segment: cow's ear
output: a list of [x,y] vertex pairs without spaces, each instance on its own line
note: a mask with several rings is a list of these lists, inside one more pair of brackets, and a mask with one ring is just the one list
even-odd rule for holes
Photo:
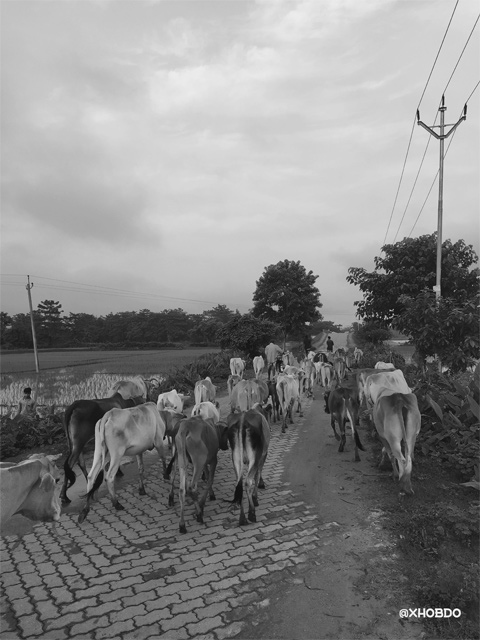
[[46,494],[54,488],[56,483],[55,480],[51,474],[47,473],[42,477],[40,484],[40,487]]

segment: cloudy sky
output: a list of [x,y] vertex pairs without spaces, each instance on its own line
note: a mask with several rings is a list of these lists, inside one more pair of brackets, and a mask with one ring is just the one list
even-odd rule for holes
[[414,122],[418,102],[423,122],[433,125],[446,86],[446,124],[456,123],[468,98],[468,119],[457,129],[445,160],[444,238],[463,239],[479,252],[479,87],[469,99],[479,79],[479,23],[461,55],[478,17],[478,0],[460,0],[429,82],[429,75],[457,0],[174,0],[2,0],[1,104],[2,146],[2,310],[12,314],[28,311],[26,276],[31,275],[33,306],[46,299],[60,300],[65,312],[88,312],[97,315],[126,310],[180,308],[195,314],[221,303],[247,313],[258,279],[266,267],[283,259],[298,260],[316,275],[325,318],[346,325],[356,319],[353,303],[361,294],[345,280],[349,266],[372,268],[383,244],[436,231],[438,183],[427,198],[439,165],[439,143]]

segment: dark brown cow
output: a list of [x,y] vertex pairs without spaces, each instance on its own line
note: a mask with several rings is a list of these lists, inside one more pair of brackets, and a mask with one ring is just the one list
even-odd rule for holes
[[[207,495],[210,494],[210,500],[216,499],[212,489],[217,463],[217,457],[219,449],[228,450],[227,425],[223,422],[214,423],[210,421],[206,421],[197,416],[185,419],[180,422],[175,440],[177,452],[177,465],[179,469],[179,490],[180,514],[179,529],[180,533],[186,533],[184,514],[185,499],[187,494],[194,500],[197,521],[203,524],[203,513]],[[198,495],[198,483],[204,469],[207,473],[207,486],[199,499]],[[193,472],[191,482],[187,483],[188,467],[188,460],[192,460]]]
[[[355,446],[355,461],[360,461],[358,449],[365,451],[356,429],[359,413],[358,393],[355,386],[351,387],[337,385],[324,394],[325,402],[325,410],[331,417],[331,425],[336,439],[340,441],[338,452],[343,452],[346,442],[345,428],[347,417],[350,422]],[[337,434],[335,426],[337,421],[341,435]]]
[[64,417],[64,427],[69,449],[69,453],[64,464],[64,482],[60,494],[61,503],[71,503],[66,491],[76,483],[76,475],[72,469],[77,462],[86,480],[88,475],[83,455],[84,446],[95,436],[95,424],[112,408],[126,408],[133,407],[144,402],[143,397],[124,399],[120,393],[116,393],[112,396],[107,398],[92,400],[77,400],[66,409]]
[[[257,490],[260,485],[262,470],[267,456],[270,439],[270,429],[268,421],[260,407],[256,407],[248,411],[232,414],[227,418],[229,443],[232,451],[232,459],[237,481],[233,502],[240,509],[239,526],[248,524],[248,520],[256,522],[255,508],[258,504]],[[248,465],[245,482],[249,508],[247,521],[243,506],[243,476],[244,460]]]

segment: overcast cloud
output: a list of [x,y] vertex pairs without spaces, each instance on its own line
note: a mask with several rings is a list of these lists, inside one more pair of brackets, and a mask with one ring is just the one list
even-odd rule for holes
[[[2,11],[2,310],[12,314],[28,311],[25,274],[32,275],[34,308],[42,299],[60,300],[65,312],[105,313],[146,308],[156,311],[177,306],[195,314],[221,303],[245,313],[251,306],[256,283],[266,266],[284,259],[297,260],[318,276],[324,318],[346,325],[355,320],[353,303],[361,294],[345,280],[350,265],[371,269],[383,243],[394,203],[416,109],[455,4],[455,0],[387,0],[210,1],[101,0],[2,1]],[[445,160],[444,238],[463,239],[479,252],[479,87],[470,100],[467,120],[459,126]],[[386,243],[437,230],[437,183],[411,232],[438,168],[439,143],[432,138],[413,195],[400,225],[429,135],[416,125],[402,183]],[[423,122],[434,124],[440,99],[479,13],[477,0],[460,0],[420,109]],[[455,123],[479,78],[479,28],[478,24],[446,91],[446,123]]]

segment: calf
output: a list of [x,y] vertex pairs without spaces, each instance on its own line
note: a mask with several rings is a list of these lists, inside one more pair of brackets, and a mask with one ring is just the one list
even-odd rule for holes
[[94,400],[77,400],[66,409],[64,416],[64,426],[69,452],[64,464],[64,482],[60,494],[60,498],[63,503],[71,503],[67,495],[67,490],[76,483],[76,475],[73,471],[73,467],[77,462],[86,480],[88,475],[84,459],[83,452],[86,445],[95,435],[95,425],[110,409],[115,408],[121,409],[135,406],[144,401],[142,396],[136,398],[124,399],[120,393],[115,393],[112,397]]
[[[184,516],[185,498],[188,493],[194,501],[197,522],[203,523],[203,513],[207,495],[210,493],[210,499],[216,499],[212,489],[217,461],[218,449],[227,450],[228,446],[227,433],[227,425],[222,421],[214,425],[211,421],[205,421],[198,416],[182,420],[179,425],[178,432],[175,439],[177,450],[177,463],[180,478],[179,483],[180,516],[179,527],[180,533],[187,533]],[[207,484],[205,490],[199,499],[198,494],[198,483],[203,470],[207,470]],[[192,461],[193,471],[191,482],[187,484],[188,458]]]
[[[421,417],[416,396],[412,393],[397,393],[384,388],[377,398],[373,410],[373,417],[376,429],[383,445],[381,467],[387,454],[392,464],[394,478],[398,477],[401,494],[414,494],[411,484],[411,476],[415,442],[421,427]],[[404,445],[404,455],[402,451],[402,441]]]
[[95,426],[95,448],[92,466],[87,479],[87,502],[78,519],[79,523],[83,522],[90,509],[90,503],[95,493],[102,483],[107,455],[110,455],[110,465],[105,477],[112,503],[116,510],[125,509],[119,502],[116,496],[114,482],[116,474],[123,456],[136,456],[139,472],[139,495],[146,495],[143,478],[144,470],[142,454],[147,450],[156,449],[162,461],[165,473],[165,459],[163,449],[163,441],[166,429],[165,424],[155,404],[150,402],[130,409],[110,409]]
[[362,350],[357,347],[355,347],[354,352],[354,358],[356,363],[358,364],[364,355]]
[[[256,522],[255,508],[258,504],[258,497],[257,493],[260,482],[263,467],[267,456],[270,439],[270,428],[267,420],[260,410],[254,408],[248,411],[230,415],[227,420],[228,430],[228,439],[232,453],[232,459],[237,481],[233,502],[240,509],[239,526],[246,525],[249,521]],[[243,506],[243,477],[244,461],[248,466],[245,481],[247,497],[249,505],[247,521]]]
[[304,363],[304,373],[303,386],[305,394],[309,397],[314,399],[313,388],[315,380],[316,374],[315,366],[312,359],[307,359]]
[[20,514],[32,520],[48,522],[59,520],[61,509],[60,502],[55,488],[59,477],[59,470],[53,461],[60,456],[46,456],[42,454],[33,454],[28,459],[16,464],[6,463],[1,463],[0,470],[0,521],[4,523],[15,514]]
[[[343,452],[346,443],[345,426],[348,417],[351,426],[355,447],[355,461],[360,461],[358,449],[365,451],[358,434],[356,427],[358,422],[359,406],[356,387],[337,386],[325,393],[325,410],[331,417],[331,425],[336,439],[340,441],[338,452]],[[341,435],[337,434],[335,426],[337,421]]]
[[287,427],[287,420],[289,419],[291,424],[293,424],[292,411],[295,403],[297,403],[297,410],[300,414],[300,417],[303,417],[299,388],[299,382],[297,378],[292,375],[282,374],[278,376],[276,388],[283,415],[282,428],[282,433],[284,433]]

